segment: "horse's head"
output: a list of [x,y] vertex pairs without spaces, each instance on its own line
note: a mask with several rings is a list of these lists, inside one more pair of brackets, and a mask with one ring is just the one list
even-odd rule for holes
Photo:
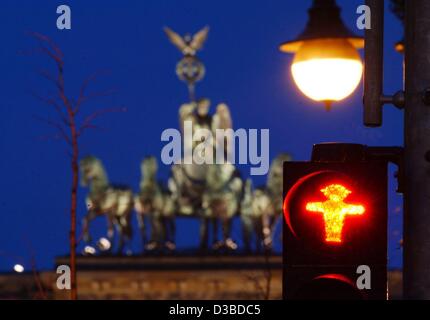
[[142,178],[147,179],[155,179],[158,170],[158,166],[157,159],[153,156],[148,156],[143,159],[141,163],[141,170]]
[[283,163],[287,161],[291,161],[292,159],[291,155],[290,155],[286,153],[280,153],[272,162],[269,170],[268,179],[268,184],[271,188],[275,187],[277,189],[282,188],[283,170]]
[[271,174],[282,175],[283,167],[283,163],[287,161],[291,161],[292,159],[291,155],[290,155],[287,153],[281,153],[272,161],[271,165],[271,169],[270,171],[274,173],[269,173],[269,175]]
[[103,181],[107,179],[103,166],[100,160],[93,156],[86,156],[80,160],[79,164],[81,176],[81,186],[87,186],[92,181],[98,179]]

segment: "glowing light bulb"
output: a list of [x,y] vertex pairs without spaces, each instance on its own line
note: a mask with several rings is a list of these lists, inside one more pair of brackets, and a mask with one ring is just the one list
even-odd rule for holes
[[14,267],[14,271],[18,273],[20,273],[24,272],[24,268],[23,265],[19,264],[15,264]]
[[106,251],[110,250],[111,246],[111,242],[106,238],[102,237],[103,238],[100,238],[97,244],[97,245],[101,251]]
[[295,55],[291,68],[293,78],[300,91],[312,100],[328,102],[342,100],[351,94],[356,88],[360,82],[363,70],[363,66],[358,52],[348,40],[339,38],[341,39],[321,39],[304,41]]
[[90,255],[94,255],[96,253],[96,249],[94,247],[90,246],[85,246],[84,250],[84,254]]

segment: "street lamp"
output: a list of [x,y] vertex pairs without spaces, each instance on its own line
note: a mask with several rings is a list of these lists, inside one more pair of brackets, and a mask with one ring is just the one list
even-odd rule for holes
[[341,20],[339,8],[334,0],[314,0],[312,6],[309,10],[309,20],[305,29],[296,39],[282,43],[279,47],[281,51],[295,54],[291,68],[293,78],[300,91],[312,100],[324,102],[326,109],[330,110],[333,101],[339,101],[350,95],[356,88],[360,82],[363,69],[362,63],[357,49],[363,48],[364,40],[350,31]]

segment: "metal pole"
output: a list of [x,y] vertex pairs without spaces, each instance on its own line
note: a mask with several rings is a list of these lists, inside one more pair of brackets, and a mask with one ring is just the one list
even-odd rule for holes
[[381,99],[383,91],[382,92],[383,76],[383,50],[384,28],[384,0],[366,0],[366,4],[371,10],[371,28],[365,30],[365,55],[364,84],[364,123],[366,126],[375,127],[381,126],[382,122],[382,104]]
[[430,105],[426,105],[423,94],[430,84],[430,0],[407,0],[406,6],[405,84],[406,99],[405,108],[405,165],[404,224],[404,298],[409,299],[430,299],[430,164],[429,160],[430,140]]

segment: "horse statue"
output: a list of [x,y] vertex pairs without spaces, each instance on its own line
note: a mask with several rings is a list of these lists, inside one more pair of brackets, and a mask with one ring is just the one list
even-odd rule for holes
[[244,195],[241,204],[241,217],[243,229],[243,239],[246,251],[251,252],[251,242],[252,234],[255,234],[256,244],[256,250],[260,251],[262,245],[265,250],[270,250],[273,242],[273,236],[277,223],[282,212],[283,198],[283,163],[286,161],[291,161],[291,156],[285,153],[281,153],[272,161],[269,172],[266,186],[252,190],[252,182],[249,178],[245,184]]
[[87,156],[81,160],[79,164],[81,175],[81,185],[85,187],[89,187],[89,193],[86,198],[87,212],[83,219],[83,238],[87,243],[91,242],[89,227],[90,222],[97,217],[105,215],[107,219],[108,229],[107,235],[111,244],[113,242],[115,227],[119,235],[118,250],[119,255],[123,252],[124,246],[132,238],[131,213],[133,209],[133,194],[132,190],[126,187],[114,186],[110,184],[102,163],[99,159],[93,156]]
[[251,244],[252,236],[255,236],[256,245],[255,247],[257,252],[261,252],[262,245],[266,248],[267,239],[270,235],[269,231],[270,218],[274,211],[273,203],[264,188],[258,188],[253,191],[251,179],[247,179],[245,184],[244,195],[241,202],[241,216],[243,235],[243,240],[246,252],[251,252]]
[[291,155],[287,153],[280,153],[272,162],[270,168],[268,176],[267,184],[266,188],[269,195],[272,201],[274,208],[274,213],[270,220],[269,225],[268,225],[271,236],[269,239],[273,240],[273,234],[278,222],[282,216],[283,208],[283,166],[284,162],[291,161],[292,159]]
[[[223,164],[214,164],[208,167],[206,179],[206,187],[202,197],[202,207],[201,240],[201,249],[206,249],[208,244],[209,236],[208,232],[209,224],[213,226],[213,244],[212,248],[216,250],[224,248],[229,250],[233,250],[237,249],[237,244],[231,239],[231,223],[233,218],[239,211],[240,198],[242,197],[242,193],[243,183],[235,166],[229,163]],[[222,240],[218,240],[218,224],[220,224],[222,229]]]
[[[135,209],[137,213],[137,218],[142,240],[142,245],[144,249],[150,250],[161,249],[165,247],[169,250],[175,250],[175,204],[174,200],[171,196],[161,185],[157,180],[158,163],[155,157],[149,156],[144,159],[141,164],[141,170],[142,178],[140,184],[140,193],[135,196]],[[151,235],[148,243],[148,240],[145,219],[146,215],[150,221]]]

